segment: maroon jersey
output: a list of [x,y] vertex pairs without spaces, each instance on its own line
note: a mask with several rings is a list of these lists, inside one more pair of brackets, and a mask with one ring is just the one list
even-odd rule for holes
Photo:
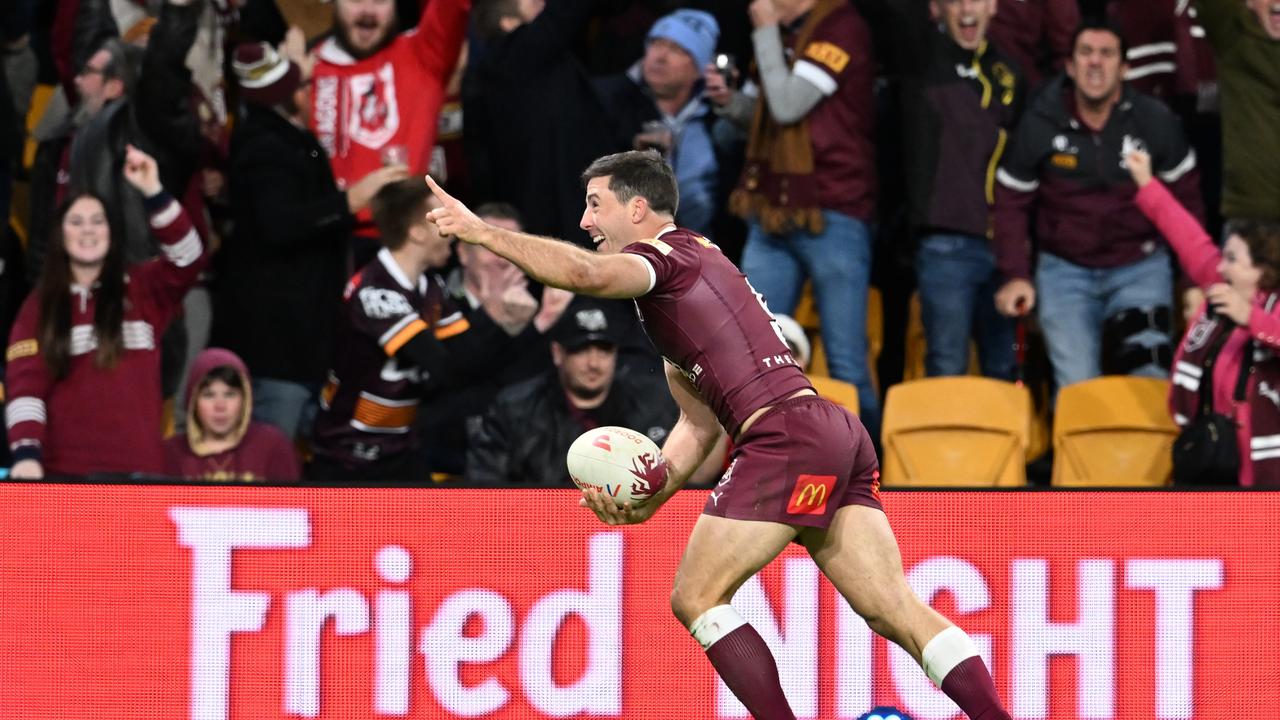
[[803,48],[794,47],[799,35],[787,33],[783,38],[788,51],[796,58],[792,72],[819,88],[825,97],[807,115],[819,206],[867,221],[875,214],[877,183],[874,136],[874,103],[873,88],[876,70],[869,27],[851,4],[832,12],[816,27]]
[[630,244],[622,251],[643,258],[649,265],[653,282],[649,291],[635,300],[642,323],[660,353],[683,372],[731,435],[735,435],[742,422],[760,407],[773,404],[811,385],[791,355],[763,297],[752,288],[743,273],[711,242],[685,229],[676,229],[660,234],[659,238]]
[[344,291],[344,311],[338,337],[335,365],[321,394],[321,409],[315,421],[313,448],[316,455],[354,469],[410,451],[418,444],[413,429],[426,371],[408,364],[396,353],[420,332],[433,332],[440,340],[465,331],[470,324],[445,295],[441,278],[422,276],[411,282],[400,269],[386,249],[354,276]]
[[275,426],[256,421],[249,423],[242,438],[234,448],[214,454],[199,454],[191,448],[188,435],[180,433],[165,441],[165,473],[170,476],[188,479],[233,482],[262,481],[266,480],[297,481],[301,473],[297,452],[291,440]]
[[97,337],[94,328],[99,287],[70,286],[69,368],[65,377],[55,377],[41,355],[39,294],[34,290],[22,305],[12,327],[6,356],[8,393],[6,412],[8,437],[15,460],[40,459],[46,475],[85,475],[97,472],[140,472],[160,474],[164,468],[160,338],[182,307],[182,300],[207,264],[210,255],[186,213],[167,192],[146,200],[153,235],[160,243],[161,257],[129,266],[124,292],[123,351],[115,367],[101,368],[96,361]]

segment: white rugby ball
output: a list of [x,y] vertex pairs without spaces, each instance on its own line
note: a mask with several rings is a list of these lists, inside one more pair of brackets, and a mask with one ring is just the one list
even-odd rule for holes
[[616,426],[603,426],[583,433],[572,444],[566,457],[567,469],[574,484],[585,492],[589,490],[603,492],[611,497],[621,507],[626,501],[638,506],[660,491],[666,484],[666,468],[659,447],[644,434],[628,428]]

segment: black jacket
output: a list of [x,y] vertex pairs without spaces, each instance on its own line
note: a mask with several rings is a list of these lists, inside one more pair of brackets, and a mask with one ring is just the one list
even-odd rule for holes
[[607,114],[572,48],[595,9],[592,0],[551,0],[535,20],[477,50],[464,82],[463,95],[466,124],[464,142],[476,197],[506,201],[520,209],[527,230],[586,244],[587,238],[578,225],[584,208],[580,173],[598,156],[625,149],[614,140],[610,123],[600,121]]
[[[498,394],[480,426],[471,434],[467,453],[466,476],[468,481],[482,484],[557,487],[571,487],[564,461],[570,445],[587,427],[581,424],[569,407],[556,373],[552,371],[504,390]],[[665,385],[647,377],[619,376],[615,378],[605,403],[590,413],[598,426],[613,425],[628,427],[645,433],[660,446],[678,418],[678,410]]]
[[[124,233],[126,262],[136,263],[154,256],[158,248],[152,236],[141,195],[120,176],[126,145],[131,143],[152,155],[157,162],[163,187],[180,200],[184,196],[193,175],[202,141],[199,121],[190,102],[191,76],[184,59],[195,38],[203,2],[183,6],[165,3],[141,60],[137,83],[129,98],[112,101],[77,129],[69,119],[40,144],[31,173],[31,212],[27,270],[32,280],[38,277],[56,212],[59,181],[64,152],[68,152],[69,191],[88,190],[101,197],[116,226]],[[101,47],[102,41],[117,34],[107,0],[81,0],[77,21],[75,55],[78,67]]]
[[[418,416],[418,434],[426,451],[428,465],[432,471],[456,474],[464,473],[468,433],[477,431],[487,408],[502,388],[537,376],[552,367],[547,337],[530,325],[514,338],[500,331],[493,346],[481,356],[474,359],[479,371],[466,378],[454,378],[443,384]],[[494,324],[483,309],[471,307],[459,283],[449,289],[451,297],[474,327],[483,324]]]
[[1001,153],[1025,103],[1026,86],[1023,73],[1012,60],[988,41],[975,51],[963,49],[928,16],[925,0],[868,0],[860,5],[870,12],[877,27],[886,30],[891,65],[900,78],[903,119],[903,142],[910,225],[915,234],[945,232],[987,237],[990,221],[991,189]]
[[246,362],[253,376],[305,383],[320,383],[330,363],[334,335],[346,273],[345,254],[353,222],[345,195],[335,183],[327,156],[311,132],[294,125],[272,110],[249,105],[233,133],[228,183],[235,230],[215,256],[213,344],[232,349]]
[[1112,268],[1140,261],[1165,244],[1163,237],[1132,201],[1137,190],[1123,159],[1129,149],[1145,149],[1151,156],[1153,170],[1194,216],[1203,217],[1195,152],[1186,141],[1179,118],[1158,100],[1125,87],[1105,126],[1096,133],[1077,119],[1074,109],[1074,88],[1068,78],[1060,75],[1039,90],[1011,139],[995,179],[994,246],[999,272],[1006,278],[1031,278],[1031,220],[1034,216],[1036,248],[1086,268]]

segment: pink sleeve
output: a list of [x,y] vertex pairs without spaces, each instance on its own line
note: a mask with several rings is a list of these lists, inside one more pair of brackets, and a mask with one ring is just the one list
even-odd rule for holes
[[1222,281],[1217,269],[1221,256],[1220,252],[1192,214],[1180,204],[1160,181],[1153,179],[1135,195],[1135,201],[1139,209],[1158,229],[1178,256],[1180,267],[1195,284],[1203,288]]
[[1280,349],[1280,303],[1277,304],[1269,314],[1259,303],[1255,302],[1249,317],[1248,328],[1251,336],[1260,343],[1273,350]]

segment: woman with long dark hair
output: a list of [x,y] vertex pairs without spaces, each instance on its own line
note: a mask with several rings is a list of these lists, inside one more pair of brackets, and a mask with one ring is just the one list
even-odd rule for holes
[[100,198],[88,193],[72,194],[60,208],[38,283],[19,311],[6,353],[8,401],[5,417],[14,458],[11,477],[36,480],[47,475],[85,475],[97,472],[161,474],[163,466],[159,339],[181,306],[181,300],[207,262],[205,248],[180,205],[162,188],[155,159],[129,145],[124,164],[123,177],[144,196],[152,230],[162,249],[160,257],[125,267],[122,242],[115,242],[110,213]]

